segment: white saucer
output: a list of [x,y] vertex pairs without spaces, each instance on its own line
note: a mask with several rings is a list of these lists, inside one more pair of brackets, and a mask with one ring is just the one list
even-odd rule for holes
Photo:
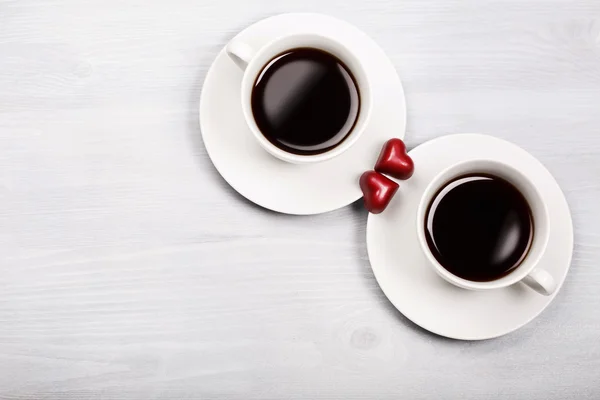
[[[386,211],[378,215],[369,215],[367,227],[367,242],[369,258],[376,278],[383,291],[396,308],[405,316],[421,327],[442,336],[466,340],[477,340],[497,337],[516,330],[531,321],[549,305],[562,285],[569,269],[573,247],[573,228],[569,209],[565,198],[557,183],[545,167],[530,154],[513,144],[490,136],[469,134],[444,136],[419,146],[409,152],[415,163],[415,172],[412,178],[402,184],[400,189]],[[442,279],[428,264],[418,242],[416,232],[416,214],[419,200],[427,185],[435,174],[457,162],[476,158],[487,158],[503,161],[509,160],[514,166],[539,184],[542,189],[542,195],[547,201],[551,227],[548,248],[541,260],[541,266],[553,275],[559,285],[554,295],[547,297],[540,295],[520,283],[507,288],[481,292],[470,291],[453,286]]]
[[248,44],[259,47],[282,34],[308,31],[333,36],[341,41],[362,60],[372,85],[373,103],[371,119],[366,130],[352,148],[336,158],[313,165],[293,165],[274,158],[259,146],[246,124],[242,113],[240,95],[242,72],[222,50],[210,68],[205,80],[200,101],[200,125],[206,149],[217,170],[234,189],[251,201],[261,206],[275,211],[292,214],[317,214],[341,208],[359,199],[362,195],[358,183],[359,176],[366,170],[372,169],[384,142],[391,137],[404,138],[406,119],[405,99],[401,83],[391,62],[377,44],[357,28],[343,21],[321,14],[284,14],[259,21],[238,34]]

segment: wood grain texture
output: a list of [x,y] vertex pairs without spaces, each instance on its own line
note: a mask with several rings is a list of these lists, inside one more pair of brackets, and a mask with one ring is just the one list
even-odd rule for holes
[[[596,0],[432,0],[352,0],[234,1],[0,0],[0,399],[8,399],[414,399],[600,399],[600,209],[600,3]],[[442,339],[417,328],[391,306],[380,291],[370,269],[365,248],[366,213],[358,205],[323,215],[303,218],[275,214],[253,206],[230,189],[212,167],[200,138],[197,109],[202,82],[213,57],[238,30],[267,16],[290,11],[317,11],[348,19],[376,40],[391,57],[405,85],[408,107],[407,141],[410,147],[446,133],[483,132],[510,140],[532,152],[553,172],[567,195],[575,223],[576,245],[571,273],[555,302],[534,322],[513,334],[494,340],[470,343]]]

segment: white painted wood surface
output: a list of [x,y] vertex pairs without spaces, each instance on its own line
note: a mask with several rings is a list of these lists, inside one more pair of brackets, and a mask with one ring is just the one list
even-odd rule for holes
[[[599,399],[600,389],[600,3],[596,0],[479,1],[359,0],[232,1],[0,0],[0,398],[5,399],[427,399]],[[388,52],[405,84],[408,106],[407,143],[412,147],[437,136],[458,132],[485,132],[516,142],[541,159],[562,184],[573,212],[577,240],[572,270],[558,299],[536,320],[518,332],[495,340],[470,343],[444,339],[422,331],[396,312],[380,291],[370,269],[365,249],[365,212],[357,205],[313,218],[278,215],[253,206],[230,189],[212,167],[200,138],[197,109],[202,82],[213,58],[235,32],[264,17],[288,11],[317,11],[348,19],[376,40]]]

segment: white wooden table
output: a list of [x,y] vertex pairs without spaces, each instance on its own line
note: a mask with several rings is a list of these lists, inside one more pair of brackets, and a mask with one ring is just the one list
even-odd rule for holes
[[[280,0],[236,1],[0,0],[0,399],[427,399],[599,399],[600,387],[600,3],[596,0],[509,1],[409,0]],[[572,209],[577,242],[570,276],[555,302],[535,321],[513,334],[485,342],[460,342],[437,337],[416,327],[387,303],[372,274],[365,250],[366,213],[359,204],[326,215],[297,217],[276,214],[254,206],[231,190],[211,165],[201,140],[197,112],[202,82],[214,56],[237,31],[264,17],[291,11],[315,11],[334,15],[354,23],[377,41],[390,56],[404,82],[408,105],[407,141],[410,147],[447,133],[483,132],[511,140],[540,158],[561,183]]]

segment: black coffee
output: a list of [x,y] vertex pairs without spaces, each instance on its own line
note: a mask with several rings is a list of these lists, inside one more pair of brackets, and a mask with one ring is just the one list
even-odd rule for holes
[[251,99],[252,111],[258,127],[266,138],[273,144],[284,151],[300,155],[313,155],[326,152],[342,143],[352,130],[359,114],[360,99],[356,82],[347,67],[336,57],[326,52],[311,48],[298,48],[279,55],[269,62],[256,80]]
[[464,175],[452,181],[437,193],[429,207],[425,221],[425,232],[430,249],[440,264],[452,274],[471,281],[492,281],[509,273],[520,264],[527,254],[532,241],[534,228],[531,210],[524,196],[510,182],[492,175]]

